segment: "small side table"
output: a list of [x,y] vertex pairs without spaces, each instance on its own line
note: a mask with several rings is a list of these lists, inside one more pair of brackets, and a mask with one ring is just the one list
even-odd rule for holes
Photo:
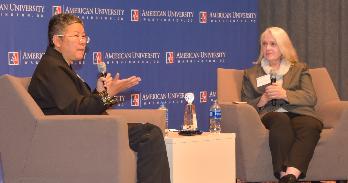
[[235,156],[235,133],[225,133],[217,134],[203,133],[202,135],[192,136],[179,136],[177,133],[171,132],[165,137],[166,148],[169,161],[171,181],[173,183],[210,183],[214,182],[219,183],[235,183],[236,179]]

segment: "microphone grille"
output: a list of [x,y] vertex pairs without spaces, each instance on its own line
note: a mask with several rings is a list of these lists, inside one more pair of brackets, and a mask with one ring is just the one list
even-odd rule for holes
[[99,73],[106,73],[106,64],[103,62],[101,62],[97,64],[98,69]]

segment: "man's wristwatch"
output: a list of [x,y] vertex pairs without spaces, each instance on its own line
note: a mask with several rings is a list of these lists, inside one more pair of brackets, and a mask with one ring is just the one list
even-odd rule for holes
[[118,102],[116,97],[114,95],[113,97],[109,96],[109,95],[105,89],[104,91],[100,92],[98,92],[98,94],[101,98],[101,99],[104,104],[104,106],[108,106],[108,107],[113,105],[117,103]]

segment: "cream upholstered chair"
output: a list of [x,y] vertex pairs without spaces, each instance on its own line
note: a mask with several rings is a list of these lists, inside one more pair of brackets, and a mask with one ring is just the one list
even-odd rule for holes
[[[236,153],[237,177],[243,181],[254,182],[276,180],[273,175],[272,169],[271,158],[268,141],[268,130],[263,126],[257,112],[251,105],[245,104],[234,104],[233,101],[241,101],[241,87],[243,75],[243,70],[227,69],[218,68],[217,73],[217,89],[218,101],[222,108],[222,132],[232,132],[236,133]],[[324,127],[321,136],[308,170],[306,180],[348,180],[348,149],[347,145],[348,135],[348,101],[341,101],[336,91],[328,72],[325,68],[317,68],[315,69],[310,69],[315,90],[317,94],[318,101],[315,107],[319,115],[323,119]]]
[[136,154],[129,148],[128,137],[128,128],[127,123],[138,122],[150,122],[155,124],[164,130],[165,124],[165,113],[160,110],[109,110],[109,115],[55,115],[45,116],[41,110],[27,91],[30,78],[20,78],[9,75],[1,75],[0,80],[0,148],[6,183],[88,183],[105,182],[136,183]]

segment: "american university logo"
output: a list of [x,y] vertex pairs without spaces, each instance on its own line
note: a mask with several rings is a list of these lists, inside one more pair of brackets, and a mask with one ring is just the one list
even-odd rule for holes
[[102,52],[93,52],[93,64],[98,64],[102,62],[103,62],[102,57]]
[[139,10],[137,9],[131,9],[131,21],[134,22],[138,22],[139,20]]
[[62,6],[52,6],[52,15],[55,15],[63,13],[62,12]]
[[199,14],[199,22],[202,23],[207,23],[208,16],[207,12],[203,11],[200,11]]
[[3,1],[1,1],[0,4],[0,16],[5,16],[5,17],[9,16],[13,17],[30,18],[43,18],[44,16],[45,8],[47,8],[43,5],[35,4],[17,4],[16,2],[8,3],[3,3]]
[[206,103],[208,99],[208,92],[206,91],[200,91],[200,103]]
[[19,52],[8,52],[8,65],[19,65],[20,61],[20,57]]
[[140,106],[140,94],[131,94],[131,106]]
[[172,52],[166,52],[166,64],[173,64],[174,62],[174,53]]

